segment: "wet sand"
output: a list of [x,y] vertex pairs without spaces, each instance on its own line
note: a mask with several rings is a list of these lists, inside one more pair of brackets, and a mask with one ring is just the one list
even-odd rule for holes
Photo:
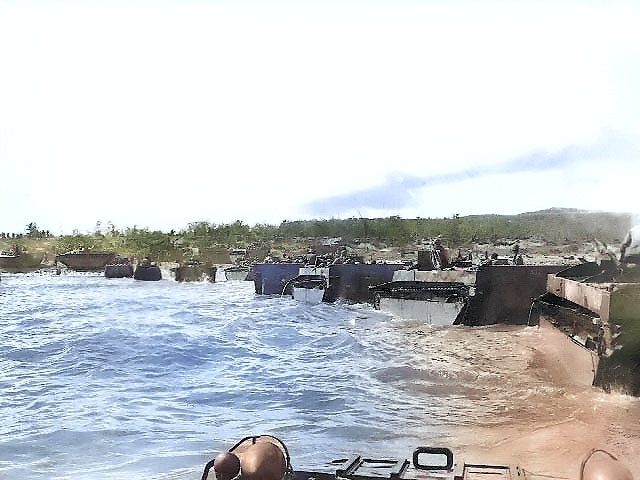
[[[526,470],[527,477],[545,477],[578,479],[581,462],[592,449],[603,449],[614,455],[629,468],[636,480],[640,478],[640,399],[619,393],[608,393],[574,378],[571,362],[563,354],[563,342],[560,337],[542,328],[530,327],[524,331],[514,328],[512,352],[502,357],[497,352],[492,360],[496,362],[489,372],[504,370],[503,385],[486,382],[482,387],[488,398],[479,401],[479,408],[493,407],[496,418],[490,424],[482,419],[476,424],[461,428],[457,434],[466,462],[482,462],[518,465]],[[486,331],[509,329],[495,326]]]

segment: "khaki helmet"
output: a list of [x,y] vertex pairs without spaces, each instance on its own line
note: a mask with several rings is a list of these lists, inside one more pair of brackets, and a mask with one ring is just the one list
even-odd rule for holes
[[215,457],[213,466],[215,473],[216,480],[230,480],[237,476],[240,472],[240,460],[235,454],[228,452],[222,452]]
[[586,457],[583,461],[581,467],[579,480],[634,480],[632,474],[626,466],[619,462],[617,458],[604,450],[593,449]]

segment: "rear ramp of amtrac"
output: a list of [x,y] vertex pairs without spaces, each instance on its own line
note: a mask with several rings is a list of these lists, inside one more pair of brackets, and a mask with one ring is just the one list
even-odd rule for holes
[[567,345],[567,350],[571,350],[573,359],[583,358],[593,362],[591,384],[607,391],[615,391],[640,397],[640,284],[639,267],[620,270],[616,264],[611,262],[591,262],[568,268],[547,277],[546,293],[535,299],[531,309],[530,324],[550,325],[565,335],[570,341]]

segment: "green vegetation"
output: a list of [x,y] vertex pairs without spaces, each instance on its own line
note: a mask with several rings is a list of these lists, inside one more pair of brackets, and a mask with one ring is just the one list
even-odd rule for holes
[[450,218],[434,219],[428,218],[402,219],[396,216],[375,219],[357,218],[342,220],[325,220],[285,222],[280,225],[278,232],[282,237],[341,237],[347,241],[358,239],[373,239],[395,246],[403,246],[424,238],[432,238],[441,234],[444,243],[452,248],[468,245],[473,242],[478,243],[493,243],[500,239],[534,239],[557,244],[586,242],[596,238],[606,243],[619,243],[630,226],[631,218],[629,214],[595,213],[561,209],[554,209],[511,216],[495,215],[484,215],[463,217],[456,215]]
[[421,240],[441,236],[444,244],[451,248],[465,247],[475,243],[494,243],[504,239],[531,239],[554,245],[588,242],[597,239],[607,244],[618,245],[630,226],[631,218],[630,214],[596,213],[563,209],[553,209],[544,211],[508,216],[501,215],[457,216],[437,219],[427,218],[403,219],[397,216],[371,219],[366,218],[333,219],[302,221],[285,221],[278,226],[264,225],[249,226],[240,221],[218,225],[203,221],[190,223],[185,230],[165,232],[135,227],[119,231],[110,222],[105,229],[98,221],[92,234],[78,233],[54,237],[47,231],[40,230],[35,222],[29,223],[22,234],[0,234],[0,246],[1,250],[43,250],[55,254],[78,250],[99,251],[112,251],[125,256],[148,256],[157,261],[180,261],[200,257],[205,260],[208,252],[232,249],[246,249],[265,252],[272,248],[287,249],[292,253],[301,253],[308,245],[307,238],[340,237],[344,244],[366,241],[396,247],[408,246]]

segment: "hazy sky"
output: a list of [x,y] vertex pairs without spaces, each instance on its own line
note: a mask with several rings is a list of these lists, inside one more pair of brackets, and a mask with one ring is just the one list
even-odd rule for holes
[[30,221],[57,234],[93,230],[97,221],[121,228],[180,229],[194,221],[279,224],[283,220],[401,215],[407,218],[495,213],[513,214],[555,207],[628,212],[640,210],[640,2],[590,1],[314,1],[196,1],[188,0],[58,1],[0,0],[0,231],[21,232]]

